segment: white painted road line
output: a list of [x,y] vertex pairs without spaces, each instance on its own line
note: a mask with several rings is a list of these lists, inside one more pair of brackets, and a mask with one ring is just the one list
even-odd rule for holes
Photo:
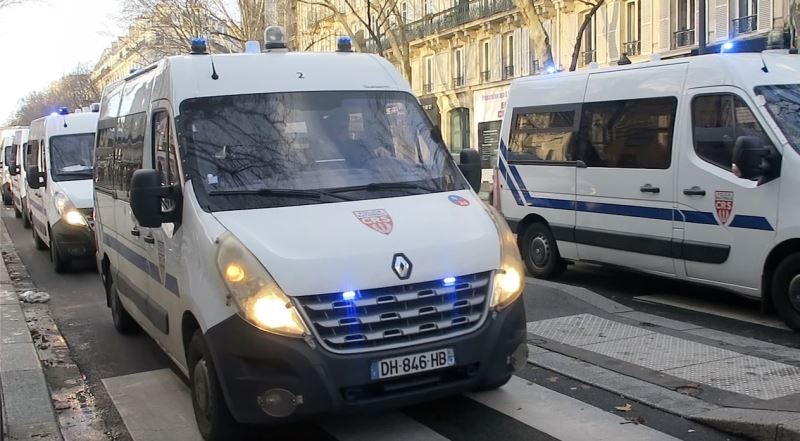
[[448,441],[448,439],[433,430],[411,418],[399,412],[389,412],[368,417],[350,418],[340,418],[335,421],[327,422],[322,425],[324,430],[341,441],[373,441],[377,440],[386,441]]
[[701,298],[669,294],[656,294],[652,295],[634,297],[635,300],[650,303],[661,304],[732,319],[770,327],[785,330],[791,330],[783,322],[776,318],[766,316],[755,310],[751,310],[724,303],[712,302]]
[[588,439],[595,441],[677,441],[673,437],[645,426],[630,424],[623,418],[517,377],[513,377],[505,387],[494,391],[467,395],[472,399],[563,441],[584,441]]

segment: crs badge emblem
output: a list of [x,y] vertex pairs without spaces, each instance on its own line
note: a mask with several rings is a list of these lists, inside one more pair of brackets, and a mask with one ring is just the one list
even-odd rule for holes
[[734,192],[730,191],[715,191],[715,210],[722,225],[726,225],[732,212],[734,199]]
[[354,211],[353,213],[360,222],[366,226],[382,234],[387,235],[391,233],[393,229],[393,219],[385,209],[374,209],[376,210]]

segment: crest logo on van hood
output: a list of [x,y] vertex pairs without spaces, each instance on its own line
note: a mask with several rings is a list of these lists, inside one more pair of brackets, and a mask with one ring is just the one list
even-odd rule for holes
[[373,209],[375,210],[354,211],[353,213],[360,222],[366,226],[382,234],[387,235],[391,233],[393,229],[393,219],[385,209]]
[[715,191],[715,209],[721,224],[726,225],[732,212],[734,199],[734,192],[730,191]]

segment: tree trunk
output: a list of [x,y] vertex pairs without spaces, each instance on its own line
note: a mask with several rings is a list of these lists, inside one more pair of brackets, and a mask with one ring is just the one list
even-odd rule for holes
[[549,36],[544,27],[542,20],[535,7],[532,0],[515,0],[516,5],[523,15],[530,31],[531,44],[537,57],[540,65],[545,69],[550,66],[557,67],[553,60],[551,46]]
[[582,39],[586,28],[598,9],[601,7],[605,0],[597,0],[597,2],[593,5],[588,14],[586,14],[584,19],[578,31],[575,45],[573,51],[569,71],[576,71],[578,59],[580,55],[580,51],[582,44]]

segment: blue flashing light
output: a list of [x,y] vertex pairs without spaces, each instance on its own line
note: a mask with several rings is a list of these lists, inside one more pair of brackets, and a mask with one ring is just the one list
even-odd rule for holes
[[337,40],[337,52],[352,52],[352,39],[348,36],[340,36]]
[[355,299],[356,295],[356,292],[351,290],[342,293],[342,299],[345,300],[351,300]]
[[546,69],[546,73],[551,74],[557,73],[556,72],[556,70],[554,66],[548,66]]
[[721,52],[733,50],[734,46],[733,42],[727,41],[729,42],[725,42],[721,47]]
[[443,284],[446,286],[451,286],[455,284],[456,280],[456,278],[454,277],[445,277],[447,278],[443,279]]
[[70,113],[70,111],[68,107],[59,107],[56,112],[57,114],[62,115],[66,115]]
[[202,37],[196,37],[191,39],[191,54],[207,54],[207,40]]

